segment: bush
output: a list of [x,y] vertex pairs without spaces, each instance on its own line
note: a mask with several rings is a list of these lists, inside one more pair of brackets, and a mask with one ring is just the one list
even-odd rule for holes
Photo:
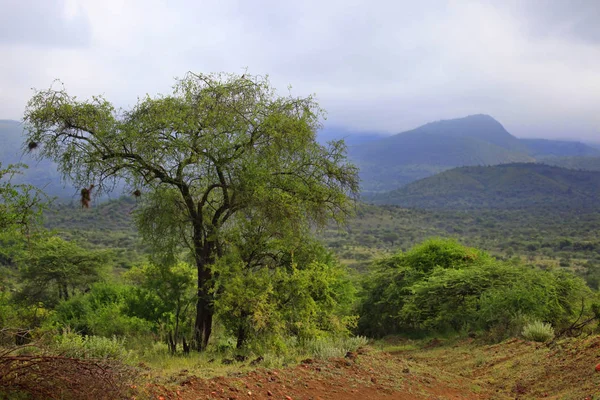
[[567,326],[580,313],[582,299],[591,299],[591,291],[583,280],[566,271],[547,271],[518,264],[514,261],[502,262],[480,251],[462,246],[453,241],[432,240],[406,253],[401,253],[379,261],[375,264],[373,274],[366,278],[359,322],[359,333],[371,336],[381,336],[400,333],[430,334],[435,333],[456,333],[484,330],[491,333],[490,338],[497,340],[519,335],[528,321],[523,320],[522,316],[536,320],[544,320],[559,328]]
[[369,340],[363,336],[356,336],[354,337],[340,337],[336,338],[334,337],[310,340],[305,342],[302,350],[312,357],[322,359],[327,359],[335,357],[344,357],[347,353],[367,344]]
[[[78,295],[60,303],[56,308],[55,313],[50,324],[64,328],[68,327],[84,335],[92,335],[109,337],[116,336],[125,336],[129,337],[145,335],[155,328],[156,323],[132,314],[129,298],[133,292],[132,287],[103,283],[93,285],[88,293]],[[155,306],[156,302],[147,301],[149,306]]]
[[69,331],[64,331],[61,335],[57,335],[54,340],[53,347],[56,352],[66,357],[86,359],[92,358],[99,359],[112,359],[120,361],[125,361],[131,358],[131,353],[124,347],[124,340],[115,337],[109,338],[94,336],[82,336]]
[[307,249],[298,249],[293,253],[283,248],[280,258],[274,265],[260,266],[248,268],[247,264],[233,257],[221,259],[217,267],[220,275],[219,283],[224,289],[215,302],[216,315],[224,327],[226,336],[235,336],[237,349],[245,347],[253,349],[270,347],[281,350],[287,346],[281,339],[287,337],[297,337],[300,342],[328,336],[348,335],[358,319],[353,315],[354,287],[345,268],[337,263],[329,253],[319,245],[312,247],[306,243]]
[[523,330],[522,335],[526,340],[538,342],[546,342],[554,338],[555,333],[553,328],[550,324],[544,323],[540,321],[534,321],[525,326]]

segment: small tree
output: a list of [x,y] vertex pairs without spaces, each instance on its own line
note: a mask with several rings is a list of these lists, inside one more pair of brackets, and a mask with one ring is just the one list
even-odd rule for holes
[[20,168],[26,168],[24,164],[12,165],[3,168],[1,161],[0,163],[0,233],[4,233],[17,230],[23,233],[29,233],[31,227],[39,222],[43,210],[47,203],[45,196],[40,190],[30,185],[22,184],[13,184],[11,181],[15,174],[20,173]]
[[[193,298],[192,298],[195,276],[195,272],[192,266],[183,262],[169,265],[160,265],[149,263],[132,269],[126,273],[127,279],[138,285],[140,289],[145,290],[154,294],[160,299],[161,304],[165,310],[162,317],[167,325],[167,340],[171,352],[175,354],[181,334],[180,329],[182,320]],[[185,337],[183,337],[184,349],[186,351],[186,344]]]
[[66,241],[58,237],[50,237],[34,241],[29,250],[25,252],[21,261],[22,266],[20,273],[23,283],[19,296],[25,301],[32,304],[40,302],[47,306],[52,307],[60,300],[67,300],[73,295],[89,289],[93,283],[99,281],[110,257],[106,251],[85,249],[74,243]]
[[198,349],[206,348],[212,327],[215,277],[211,266],[227,249],[222,237],[234,224],[236,215],[243,210],[253,210],[251,216],[299,227],[309,223],[323,224],[330,218],[341,218],[349,211],[349,196],[358,192],[357,169],[346,161],[344,141],[333,142],[325,148],[314,140],[323,112],[312,97],[277,96],[267,78],[247,75],[221,74],[209,75],[188,73],[183,79],[178,80],[171,95],[143,98],[130,110],[118,110],[100,95],[83,102],[61,90],[37,91],[29,102],[24,117],[27,133],[27,142],[39,144],[38,157],[47,157],[58,163],[61,172],[83,188],[93,184],[101,191],[111,187],[117,179],[123,179],[146,200],[137,220],[143,236],[162,255],[174,258],[182,244],[190,249],[197,269],[197,292],[195,336]]

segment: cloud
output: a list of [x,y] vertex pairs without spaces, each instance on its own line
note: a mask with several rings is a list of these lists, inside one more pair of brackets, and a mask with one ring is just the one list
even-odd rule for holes
[[[73,0],[68,3],[55,2],[54,15],[72,23],[53,25],[64,30],[80,28],[84,41],[78,47],[56,36],[50,41],[5,39],[0,40],[0,52],[9,63],[0,63],[0,117],[20,118],[31,87],[48,87],[54,78],[61,78],[69,90],[83,97],[101,93],[120,106],[130,106],[142,95],[168,92],[175,78],[189,70],[206,72],[221,71],[267,74],[283,93],[290,83],[295,94],[315,94],[328,113],[328,123],[359,130],[399,132],[426,122],[478,113],[492,114],[517,136],[594,138],[600,127],[596,105],[600,103],[600,44],[596,2],[564,2],[560,0],[454,1],[380,1],[346,0],[287,2],[262,0],[246,1]],[[23,24],[33,25],[33,16]]]
[[86,46],[90,40],[88,20],[81,14],[76,3],[62,0],[6,0],[2,2],[0,17],[0,44],[19,45],[26,45],[57,48]]

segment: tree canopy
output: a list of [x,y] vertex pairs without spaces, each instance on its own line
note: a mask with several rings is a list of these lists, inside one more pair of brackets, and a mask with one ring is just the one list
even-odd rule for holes
[[135,194],[142,196],[143,204],[137,219],[142,234],[159,254],[173,259],[184,246],[190,249],[198,271],[198,295],[196,307],[195,339],[197,348],[203,349],[208,342],[212,324],[215,278],[211,265],[228,250],[224,236],[241,221],[262,220],[275,237],[278,231],[301,231],[314,224],[322,224],[331,218],[342,219],[351,209],[351,197],[358,192],[357,169],[347,161],[344,141],[332,142],[327,146],[318,145],[315,138],[323,112],[313,97],[279,96],[266,77],[229,74],[189,74],[175,83],[172,94],[141,98],[130,110],[118,109],[100,95],[82,101],[70,95],[63,88],[37,91],[28,103],[24,119],[27,132],[27,143],[36,143],[38,157],[49,158],[58,163],[61,172],[83,188],[93,184],[98,191],[110,190],[120,180],[124,180]]

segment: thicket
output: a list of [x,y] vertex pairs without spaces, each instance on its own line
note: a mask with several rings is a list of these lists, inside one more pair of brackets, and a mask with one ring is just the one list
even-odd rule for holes
[[499,261],[483,251],[461,245],[456,241],[444,239],[432,239],[406,252],[401,252],[375,262],[370,273],[364,280],[358,332],[369,336],[378,337],[392,334],[483,333],[494,341],[521,334],[525,324],[536,320],[550,324],[557,330],[567,328],[584,313],[592,313],[592,302],[597,298],[583,280],[568,272],[559,270],[545,270],[523,265],[515,261]]

